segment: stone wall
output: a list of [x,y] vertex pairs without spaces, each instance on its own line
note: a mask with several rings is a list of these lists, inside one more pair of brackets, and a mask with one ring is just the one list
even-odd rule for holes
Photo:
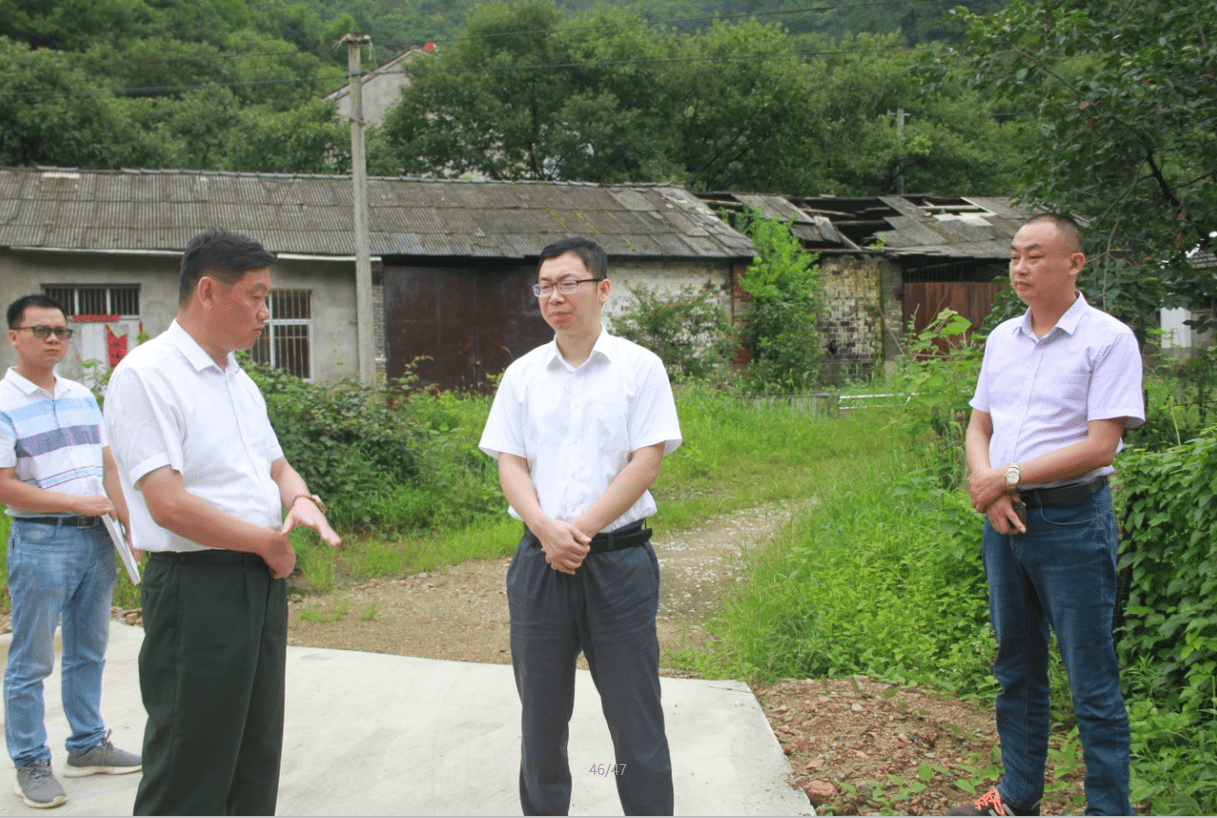
[[901,331],[902,311],[901,296],[902,282],[901,267],[896,263],[880,256],[862,255],[821,256],[820,267],[824,290],[824,305],[819,325],[825,348],[825,376],[834,379],[846,377],[867,377],[882,361],[894,358],[898,350],[895,342]]

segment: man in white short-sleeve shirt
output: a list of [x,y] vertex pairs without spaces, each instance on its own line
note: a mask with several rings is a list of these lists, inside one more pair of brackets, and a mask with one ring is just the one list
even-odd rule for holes
[[1085,785],[1088,814],[1129,815],[1129,725],[1121,691],[1112,628],[1116,591],[1117,528],[1107,481],[1124,429],[1144,422],[1140,355],[1131,329],[1088,304],[1074,284],[1086,261],[1080,227],[1069,217],[1049,213],[1029,220],[1011,241],[1010,284],[1029,310],[1022,316],[1002,323],[988,337],[966,437],[972,507],[986,515],[982,551],[998,648],[994,670],[1001,687],[996,709],[1003,765],[1000,784],[973,803],[951,809],[948,815],[1037,814],[1043,793],[1049,728],[1048,631],[1054,631],[1069,678],[1087,770]]
[[526,526],[507,576],[513,666],[522,706],[522,757],[518,782],[524,814],[567,814],[572,781],[565,747],[573,704],[576,658],[583,651],[599,693],[617,754],[612,770],[625,814],[673,814],[671,764],[661,708],[655,621],[660,577],[645,518],[657,509],[648,489],[659,473],[662,457],[680,446],[681,434],[671,390],[662,362],[652,353],[601,328],[601,312],[610,290],[605,250],[589,239],[571,238],[547,246],[541,253],[535,290],[545,320],[555,332],[555,340],[526,354],[505,370],[479,446],[498,461],[500,481],[512,515]]
[[178,317],[166,332],[133,350],[113,372],[105,405],[105,420],[131,513],[134,545],[150,554],[141,590],[145,636],[139,659],[141,690],[148,717],[144,743],[145,768],[134,806],[134,814],[273,814],[276,804],[283,729],[287,578],[296,560],[287,532],[300,525],[314,529],[330,547],[341,542],[324,517],[326,509],[284,457],[257,387],[237,364],[233,352],[253,345],[267,320],[273,256],[251,238],[212,231],[193,238],[182,257]]

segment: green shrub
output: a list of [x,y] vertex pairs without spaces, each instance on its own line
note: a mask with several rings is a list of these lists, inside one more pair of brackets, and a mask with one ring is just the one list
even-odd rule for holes
[[1155,813],[1217,814],[1217,680],[1217,551],[1217,514],[1217,427],[1198,439],[1161,452],[1135,451],[1122,454],[1119,466],[1123,482],[1123,534],[1119,567],[1128,579],[1129,593],[1119,645],[1133,718],[1135,798],[1150,798]]
[[969,401],[974,393],[981,364],[982,346],[975,338],[967,335],[972,323],[951,309],[941,311],[933,322],[919,333],[909,332],[890,385],[909,397],[898,423],[914,442],[914,450],[924,465],[936,473],[944,489],[962,488],[967,475],[964,454],[965,435],[970,415]]
[[[311,489],[328,501],[330,522],[340,530],[388,533],[441,527],[464,522],[489,509],[490,488],[496,483],[488,478],[486,459],[468,441],[469,435],[457,436],[448,422],[434,423],[433,399],[426,395],[392,394],[381,386],[366,386],[348,381],[330,384],[307,383],[281,371],[244,362],[247,370],[258,383],[267,402],[269,416],[288,461],[300,472]],[[423,419],[415,414],[419,410],[432,415]]]
[[816,319],[823,295],[816,255],[807,252],[789,230],[791,223],[765,216],[749,208],[736,226],[752,238],[758,254],[738,283],[750,297],[743,325],[743,338],[753,357],[745,370],[745,381],[753,392],[798,393],[814,388],[818,380],[824,353]]
[[693,380],[701,381],[723,377],[728,369],[734,352],[734,339],[726,313],[712,289],[695,293],[687,287],[679,297],[663,298],[640,286],[630,290],[638,301],[634,307],[613,322],[613,329],[615,333],[656,353],[664,363],[671,381],[677,383]]

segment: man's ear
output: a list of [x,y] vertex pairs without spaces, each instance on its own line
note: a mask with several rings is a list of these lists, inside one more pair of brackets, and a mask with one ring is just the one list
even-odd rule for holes
[[214,304],[218,291],[219,282],[214,278],[207,275],[201,276],[196,284],[196,296],[202,306],[209,308]]
[[601,280],[597,283],[598,293],[598,299],[601,304],[606,303],[609,297],[611,288],[611,283],[609,279],[606,278]]

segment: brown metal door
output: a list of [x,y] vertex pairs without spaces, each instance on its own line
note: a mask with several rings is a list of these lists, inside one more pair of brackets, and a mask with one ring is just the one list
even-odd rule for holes
[[903,310],[903,327],[908,328],[910,319],[914,319],[914,331],[919,332],[927,327],[942,310],[951,308],[969,320],[974,328],[983,322],[991,310],[998,288],[995,282],[954,281],[950,282],[905,282],[904,287]]
[[535,267],[498,266],[482,268],[385,267],[384,272],[385,337],[388,349],[387,374],[391,378],[401,377],[412,361],[421,384],[446,389],[485,389],[487,375],[499,375],[514,359],[551,339],[553,334],[542,318],[531,287],[535,280]]

